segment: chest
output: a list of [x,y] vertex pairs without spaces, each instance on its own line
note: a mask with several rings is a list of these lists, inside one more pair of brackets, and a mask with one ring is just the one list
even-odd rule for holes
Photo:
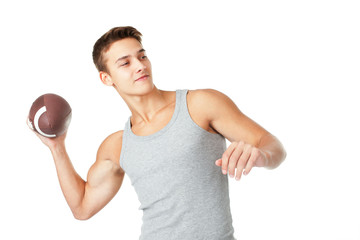
[[203,176],[218,171],[218,167],[213,163],[221,156],[225,149],[225,141],[222,136],[209,133],[200,129],[185,121],[178,121],[164,134],[148,141],[132,141],[132,139],[127,139],[126,147],[122,161],[124,169],[132,181],[135,186],[147,186],[148,183],[152,183],[152,187],[158,186],[160,193],[164,184],[170,184],[175,178],[182,183],[194,177]]
[[[165,127],[171,120],[173,116],[175,109],[175,102],[170,105],[157,113],[152,117],[151,121],[146,122],[142,121],[131,125],[132,132],[138,136],[147,136],[155,133],[159,131]],[[191,98],[188,98],[186,107],[191,118],[193,122],[201,128],[211,133],[218,133],[211,125],[210,120],[206,116],[206,114],[203,109],[198,108],[195,102],[192,101]]]

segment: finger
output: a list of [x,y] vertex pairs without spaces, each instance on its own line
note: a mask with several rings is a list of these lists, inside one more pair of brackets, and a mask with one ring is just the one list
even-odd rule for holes
[[240,180],[243,170],[245,167],[250,156],[250,148],[252,148],[248,145],[245,145],[244,148],[243,152],[239,159],[237,166],[236,176],[236,180]]
[[29,117],[26,118],[26,123],[29,128],[34,131],[34,128],[31,123],[29,119]]
[[223,152],[222,159],[222,172],[223,174],[227,174],[228,166],[229,159],[237,144],[238,143],[234,142],[230,144],[230,145],[224,153]]
[[29,118],[27,118],[26,121],[26,123],[30,130],[35,133],[35,135],[39,137],[39,138],[43,137],[37,132],[36,132],[34,127]]
[[219,159],[215,161],[215,164],[218,166],[222,166],[222,159]]
[[245,169],[243,173],[244,175],[248,175],[253,167],[254,167],[256,162],[259,157],[261,157],[259,149],[255,148],[253,148],[251,152],[251,155],[246,165]]
[[229,174],[230,177],[233,178],[235,174],[235,169],[239,160],[239,159],[243,152],[244,148],[244,142],[239,142],[233,152],[230,157],[228,166]]

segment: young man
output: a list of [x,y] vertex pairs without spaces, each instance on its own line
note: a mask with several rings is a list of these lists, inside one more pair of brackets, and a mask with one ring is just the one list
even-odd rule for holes
[[[131,27],[118,27],[110,30],[95,43],[93,53],[93,60],[99,72],[101,81],[106,85],[114,87],[130,109],[132,114],[125,126],[124,130],[112,134],[105,139],[99,148],[96,161],[88,172],[87,182],[75,172],[65,148],[66,134],[53,139],[38,135],[45,145],[49,147],[54,159],[61,188],[68,204],[76,219],[88,219],[104,207],[114,196],[121,186],[125,173],[127,173],[138,195],[143,213],[143,222],[140,239],[149,240],[188,239],[227,240],[234,239],[231,214],[230,210],[227,173],[232,178],[239,180],[243,174],[247,176],[253,167],[276,168],[285,158],[285,152],[281,144],[274,136],[243,114],[227,96],[215,90],[192,90],[162,91],[154,85],[150,62],[142,45],[140,32]],[[225,143],[225,138],[232,142],[227,149]]]

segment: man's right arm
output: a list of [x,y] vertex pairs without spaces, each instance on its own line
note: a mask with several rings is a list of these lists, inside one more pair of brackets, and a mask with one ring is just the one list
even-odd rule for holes
[[80,220],[84,220],[88,219],[94,215],[99,211],[113,198],[120,188],[124,177],[125,173],[121,168],[119,163],[122,141],[122,131],[120,131],[111,135],[103,141],[99,148],[96,161],[91,167],[88,173],[87,181],[84,181],[77,173],[74,168],[66,151],[65,144],[65,140],[66,134],[53,139],[46,138],[39,136],[44,143],[49,147],[53,156],[56,167],[58,177],[62,191],[69,206],[75,218]]

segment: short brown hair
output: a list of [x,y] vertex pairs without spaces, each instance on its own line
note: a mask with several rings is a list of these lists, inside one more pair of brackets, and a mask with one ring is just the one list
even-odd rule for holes
[[115,27],[111,29],[99,38],[94,45],[92,54],[93,58],[93,61],[98,71],[102,71],[107,72],[106,63],[105,64],[104,53],[105,53],[109,50],[110,46],[116,41],[126,38],[133,38],[137,40],[141,43],[141,38],[142,34],[136,29],[135,28],[130,26],[125,26],[127,27]]

